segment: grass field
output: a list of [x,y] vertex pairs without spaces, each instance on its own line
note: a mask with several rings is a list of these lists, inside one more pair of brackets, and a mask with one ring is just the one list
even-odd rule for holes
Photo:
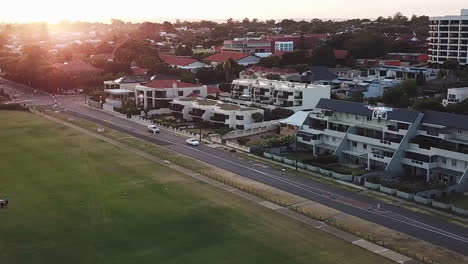
[[373,263],[386,264],[392,262],[316,230],[312,230],[294,221],[213,187],[201,183],[168,168],[154,163],[121,149],[61,125],[51,122],[29,113],[0,111],[0,193],[9,195],[10,208],[0,210],[0,263],[68,263],[276,263],[330,263],[362,264]]

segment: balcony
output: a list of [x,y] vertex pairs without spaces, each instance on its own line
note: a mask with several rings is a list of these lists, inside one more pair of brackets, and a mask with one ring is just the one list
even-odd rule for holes
[[434,138],[432,137],[419,135],[411,139],[410,143],[418,145],[419,148],[425,150],[433,151],[437,151],[437,149],[444,150],[443,153],[450,152],[454,152],[464,154],[468,154],[468,144],[463,144],[452,142],[438,138]]
[[193,109],[193,110],[189,112],[189,115],[197,117],[202,117],[205,112],[205,110],[197,109]]
[[182,105],[171,104],[170,106],[170,110],[176,112],[182,112],[185,107],[186,106]]
[[229,116],[221,114],[214,114],[210,119],[211,121],[219,123],[225,123],[229,118]]

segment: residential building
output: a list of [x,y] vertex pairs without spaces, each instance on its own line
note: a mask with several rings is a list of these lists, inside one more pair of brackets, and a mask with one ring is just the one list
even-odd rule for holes
[[362,73],[360,70],[356,70],[349,68],[330,68],[330,71],[339,77],[346,78],[353,78],[360,77]]
[[336,79],[331,81],[322,81],[321,84],[330,85],[332,90],[332,94],[334,94],[340,99],[348,99],[353,98],[355,95],[360,96],[357,94],[362,93],[362,98],[372,98],[381,97],[384,93],[386,89],[393,87],[399,84],[400,82],[399,80],[391,79],[378,79],[369,77],[365,77],[347,78],[340,77]]
[[290,52],[294,51],[294,42],[292,41],[276,41],[275,43],[275,47],[274,51],[281,51]]
[[160,57],[164,63],[168,64],[170,66],[177,68],[184,69],[192,71],[195,71],[201,68],[210,67],[210,65],[203,63],[191,58],[174,56],[172,55],[160,55]]
[[468,99],[468,87],[463,87],[465,88],[454,88],[448,89],[447,94],[447,99],[444,99],[442,103],[445,107],[446,106],[450,104],[460,103],[461,102]]
[[368,77],[371,77],[381,79],[385,79],[408,80],[415,80],[418,74],[423,74],[426,81],[433,80],[437,78],[438,70],[429,68],[419,67],[409,67],[387,66],[383,66],[376,68],[371,68],[367,70]]
[[254,54],[263,54],[267,53],[271,54],[273,50],[272,49],[272,45],[270,40],[266,40],[262,38],[236,38],[232,40],[225,40],[224,45],[222,49],[223,52],[234,52]]
[[468,9],[461,9],[461,16],[447,16],[431,17],[429,29],[430,38],[429,57],[430,57],[429,62],[437,64],[442,64],[449,59],[455,59],[459,61],[460,65],[468,65]]
[[269,75],[279,75],[282,80],[286,80],[289,77],[297,74],[299,73],[295,70],[291,68],[276,68],[278,67],[269,68],[261,66],[254,65],[250,67],[239,73],[241,74],[238,76],[242,79],[265,78]]
[[301,149],[309,151],[315,155],[332,154],[338,156],[340,163],[370,170],[384,171],[391,175],[400,175],[404,174],[424,177],[427,181],[436,180],[447,182],[468,184],[468,117],[459,115],[429,111],[424,114],[413,110],[373,106],[353,102],[325,99],[321,99],[316,108],[311,112],[298,133],[297,140]]
[[[319,46],[325,42],[330,36],[327,34],[315,34],[293,35],[284,35],[278,34],[280,35],[270,35],[265,38],[271,42],[271,49],[274,51],[291,51],[287,50],[276,49],[278,43],[283,43],[283,48],[285,43],[291,43],[292,41],[292,46],[293,50],[308,50],[313,49]],[[288,48],[291,46],[287,46]]]
[[145,84],[137,85],[135,89],[136,104],[146,109],[160,110],[155,112],[162,113],[169,112],[169,103],[174,99],[188,97],[195,97],[199,96],[204,98],[208,95],[207,90],[207,86],[203,85],[199,85],[183,82],[176,80],[154,80]]
[[235,61],[239,64],[245,66],[249,66],[257,64],[259,62],[260,58],[256,56],[249,53],[231,52],[221,52],[212,55],[204,59],[208,62],[213,66],[218,65],[223,63],[229,59],[231,59]]
[[328,67],[324,66],[310,66],[301,74],[299,74],[293,75],[287,78],[288,81],[293,82],[311,84],[318,84],[322,82],[323,81],[330,81],[336,79],[337,77]]
[[142,75],[128,75],[119,78],[115,80],[104,81],[104,88],[105,90],[116,89],[123,89],[128,90],[134,93],[137,85],[141,85],[149,82],[151,78],[150,76]]
[[395,60],[412,63],[426,63],[429,59],[429,55],[424,53],[387,53],[386,58],[391,60]]
[[105,93],[105,109],[109,109],[106,106],[111,106],[112,108],[116,107],[117,108],[121,108],[124,102],[135,99],[134,95],[135,95],[134,91],[132,91],[125,89],[118,88],[116,89],[108,89],[104,90]]
[[239,130],[254,128],[256,123],[252,116],[255,113],[264,114],[264,110],[250,107],[244,107],[234,104],[225,103],[221,101],[207,99],[188,97],[190,98],[182,98],[176,99],[170,103],[170,109],[174,116],[197,123],[203,121],[212,123],[216,128],[229,128]]
[[321,98],[330,98],[330,85],[318,85],[302,84],[283,81],[276,81],[264,79],[239,79],[232,82],[232,100],[234,101],[238,100],[251,103],[261,104],[267,107],[280,107],[290,109],[294,111],[313,109]]

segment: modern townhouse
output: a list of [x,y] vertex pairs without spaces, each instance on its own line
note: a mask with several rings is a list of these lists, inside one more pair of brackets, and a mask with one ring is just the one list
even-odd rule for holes
[[332,81],[324,81],[320,83],[330,85],[332,90],[332,94],[336,95],[339,99],[346,99],[354,97],[356,95],[362,94],[362,98],[370,98],[381,97],[384,93],[386,89],[393,87],[399,84],[400,82],[399,80],[391,79],[381,79],[364,77],[348,78],[340,77]]
[[448,16],[430,17],[429,35],[430,34],[429,62],[437,64],[443,64],[445,60],[452,59],[458,60],[461,65],[468,65],[468,9],[461,9],[461,16]]
[[353,167],[359,167],[369,170],[384,171],[392,175],[399,175],[403,173],[422,176],[428,180],[437,180],[455,183],[468,183],[468,117],[459,115],[435,112],[421,113],[413,110],[372,106],[359,103],[327,99],[321,99],[317,106],[309,115],[297,135],[297,140],[299,147],[316,155],[332,154],[338,156],[340,163]]
[[197,98],[179,98],[181,99],[176,99],[170,103],[170,109],[174,116],[197,123],[203,121],[212,123],[216,128],[230,128],[240,130],[250,129],[255,127],[256,122],[252,116],[255,113],[264,114],[264,110],[250,107],[242,107],[238,105],[225,103],[221,101]]
[[468,99],[468,87],[463,87],[465,88],[454,88],[448,89],[447,94],[447,99],[443,99],[442,103],[445,107],[446,106],[450,104],[454,104],[459,103],[463,101]]
[[330,85],[322,85],[294,83],[285,81],[278,81],[263,79],[239,79],[232,82],[232,97],[231,101],[238,102],[240,101],[258,104],[262,105],[266,107],[274,108],[278,107],[290,109],[294,111],[306,110],[314,109],[321,98],[330,98]]
[[187,83],[176,80],[155,80],[145,84],[136,86],[135,90],[136,104],[146,109],[151,109],[158,113],[170,113],[169,104],[173,99],[188,97],[200,97],[205,98],[208,94],[208,90],[207,86]]
[[389,66],[383,66],[381,67],[368,69],[368,77],[372,77],[382,79],[410,80],[415,80],[419,74],[423,74],[426,81],[433,80],[437,78],[438,70],[429,68],[419,67],[411,67]]

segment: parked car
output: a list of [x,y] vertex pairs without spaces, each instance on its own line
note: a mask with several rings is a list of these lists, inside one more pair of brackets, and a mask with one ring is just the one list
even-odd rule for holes
[[197,139],[193,138],[189,139],[187,139],[186,142],[188,145],[195,146],[199,146],[200,144],[200,143]]
[[149,124],[148,129],[149,132],[154,134],[155,133],[160,133],[160,129],[155,125],[150,125]]

